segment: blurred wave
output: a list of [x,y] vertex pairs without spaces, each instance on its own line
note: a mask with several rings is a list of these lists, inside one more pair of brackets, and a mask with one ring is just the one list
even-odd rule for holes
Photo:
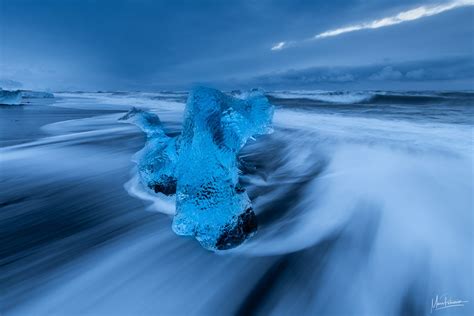
[[409,91],[405,92],[401,91],[336,91],[314,90],[292,90],[290,91],[281,91],[269,92],[268,95],[274,99],[306,100],[318,101],[322,103],[339,104],[358,104],[362,103],[371,104],[406,104],[411,105],[437,103],[449,102],[450,106],[461,103],[466,105],[471,104],[474,99],[474,92],[470,91],[443,92],[433,91]]
[[[275,114],[275,133],[247,145],[240,155],[243,173],[240,179],[251,197],[259,222],[258,234],[239,248],[217,254],[204,250],[193,240],[176,236],[171,232],[172,199],[152,194],[141,187],[134,175],[132,157],[143,145],[145,137],[133,126],[118,123],[117,118],[131,106],[145,107],[159,114],[169,134],[179,132],[186,93],[55,93],[56,100],[32,100],[28,106],[0,109],[1,235],[3,240],[0,251],[1,312],[7,315],[223,315],[231,314],[332,315],[411,315],[430,314],[432,301],[436,296],[446,294],[469,302],[466,306],[443,310],[443,314],[472,314],[473,288],[473,153],[472,94],[439,93],[440,102],[385,99],[384,105],[372,97],[371,105],[330,100],[304,100],[299,97],[271,98],[278,108]],[[434,94],[426,91],[421,97]]]
[[300,91],[279,91],[268,93],[271,97],[279,99],[305,99],[324,102],[331,103],[351,104],[358,103],[366,101],[370,101],[376,94],[372,92],[361,92],[357,91],[353,92],[333,91],[326,91],[318,90],[312,91],[302,90]]

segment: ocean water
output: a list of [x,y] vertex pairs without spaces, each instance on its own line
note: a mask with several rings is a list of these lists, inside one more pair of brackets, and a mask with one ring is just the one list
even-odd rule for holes
[[[267,315],[419,315],[435,313],[446,315],[472,315],[474,311],[473,257],[474,189],[473,151],[474,92],[411,92],[365,91],[272,91],[266,95],[275,106],[274,133],[247,144],[241,152],[242,172],[240,181],[247,189],[259,222],[258,233],[240,247],[217,254],[205,250],[193,239],[176,236],[171,229],[171,216],[174,212],[174,199],[149,194],[137,181],[132,157],[144,144],[144,135],[134,126],[120,123],[116,120],[133,106],[147,109],[159,115],[167,132],[172,135],[180,132],[186,92],[160,92],[55,93],[55,99],[30,99],[22,106],[0,106],[0,232],[3,241],[0,247],[0,313],[7,315]],[[441,310],[431,308],[445,298],[467,302]]]

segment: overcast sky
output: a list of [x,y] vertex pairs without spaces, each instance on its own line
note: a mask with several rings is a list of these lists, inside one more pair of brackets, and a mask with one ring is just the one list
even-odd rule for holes
[[0,0],[0,86],[61,90],[137,90],[186,89],[195,84],[207,84],[222,88],[259,87],[273,89],[474,89],[474,0],[423,1],[353,0],[312,1],[292,0],[224,1],[182,1],[122,0],[104,1],[69,0]]

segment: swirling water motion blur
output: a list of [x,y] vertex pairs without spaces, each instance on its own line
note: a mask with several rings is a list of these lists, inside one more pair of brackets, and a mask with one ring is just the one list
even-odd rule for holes
[[[242,169],[241,182],[246,187],[259,221],[259,232],[242,246],[218,254],[205,250],[193,239],[176,236],[171,229],[172,201],[151,195],[141,188],[136,178],[132,156],[144,145],[144,135],[134,126],[119,123],[117,119],[133,106],[145,108],[160,115],[168,134],[179,133],[187,92],[139,93],[55,93],[56,99],[32,99],[22,106],[0,106],[1,238],[2,315],[227,315],[231,314],[346,315],[429,314],[434,297],[446,294],[467,301],[473,298],[473,125],[474,92],[376,92],[277,91],[267,95],[276,108],[274,122],[275,132],[247,145],[241,153]],[[470,301],[461,309],[448,309],[446,313],[471,314],[474,310]]]

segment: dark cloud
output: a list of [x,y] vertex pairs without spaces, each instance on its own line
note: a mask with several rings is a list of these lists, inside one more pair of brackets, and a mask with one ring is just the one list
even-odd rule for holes
[[391,66],[386,66],[379,71],[369,76],[368,80],[377,80],[394,81],[399,80],[403,78],[403,74],[399,71],[395,69]]
[[407,72],[406,74],[406,78],[413,80],[422,80],[426,75],[426,71],[423,69],[415,69],[417,70],[412,70]]
[[252,85],[263,87],[270,89],[290,87],[295,88],[300,87],[317,89],[318,88],[333,88],[338,86],[344,88],[356,88],[363,87],[368,88],[387,87],[391,86],[397,88],[405,84],[409,86],[417,82],[425,82],[433,86],[433,87],[442,85],[432,83],[436,82],[444,84],[449,81],[460,81],[463,88],[471,88],[474,81],[474,57],[469,56],[465,57],[454,57],[443,59],[416,61],[405,62],[393,64],[382,63],[377,65],[336,67],[313,67],[305,69],[293,70],[281,72],[276,72],[258,76],[249,81]]

